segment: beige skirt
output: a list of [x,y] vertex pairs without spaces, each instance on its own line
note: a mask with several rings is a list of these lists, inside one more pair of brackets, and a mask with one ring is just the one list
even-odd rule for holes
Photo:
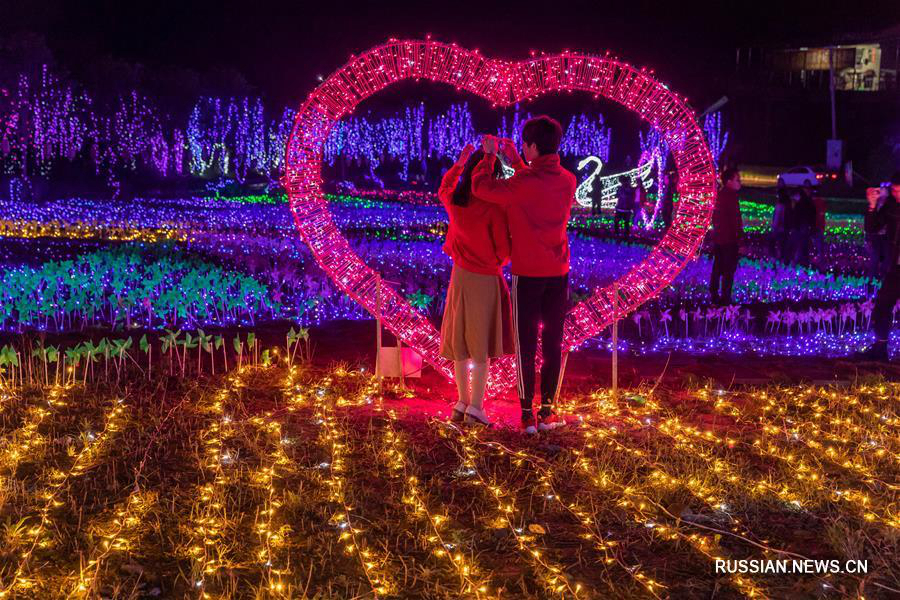
[[505,281],[501,276],[485,275],[474,273],[454,265],[447,294],[441,331],[441,356],[453,360],[472,360],[479,362],[513,353],[512,328],[509,290]]

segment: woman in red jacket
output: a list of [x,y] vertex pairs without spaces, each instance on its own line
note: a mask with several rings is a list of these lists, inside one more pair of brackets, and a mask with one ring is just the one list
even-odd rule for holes
[[[483,151],[474,152],[473,145],[466,145],[456,162],[443,177],[438,195],[449,216],[449,227],[443,249],[454,261],[441,330],[441,355],[454,361],[455,375],[459,398],[453,410],[452,420],[491,425],[483,409],[483,402],[490,359],[513,353],[509,292],[500,268],[509,258],[510,244],[507,220],[502,208],[482,201],[472,194],[472,172],[483,156]],[[497,177],[503,172],[498,162],[493,175]]]

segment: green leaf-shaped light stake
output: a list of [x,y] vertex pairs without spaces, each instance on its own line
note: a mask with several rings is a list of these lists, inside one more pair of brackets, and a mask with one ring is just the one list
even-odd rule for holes
[[243,343],[240,338],[240,334],[237,334],[233,340],[233,345],[237,358],[238,363],[237,368],[240,369],[242,364]]
[[[222,349],[224,368],[227,373],[227,354],[224,342],[224,337],[220,335],[216,335],[214,344],[216,349]],[[213,365],[214,368],[214,362]]]

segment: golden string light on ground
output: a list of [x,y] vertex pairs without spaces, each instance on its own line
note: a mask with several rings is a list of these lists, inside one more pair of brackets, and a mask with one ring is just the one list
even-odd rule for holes
[[[46,437],[40,434],[39,429],[52,412],[61,409],[66,406],[64,398],[67,387],[63,386],[54,386],[48,389],[46,406],[38,405],[30,406],[27,411],[22,426],[0,442],[0,489],[5,489],[8,483],[3,474],[8,474],[12,478],[22,460],[32,460],[42,451],[46,444]],[[3,494],[0,498],[0,509],[7,497]]]
[[[847,503],[856,508],[865,520],[896,528],[900,522],[896,514],[895,501],[880,509],[875,507],[869,494],[848,486],[837,487],[831,484],[831,479],[815,461],[804,460],[793,451],[784,449],[769,440],[763,440],[758,437],[751,443],[742,442],[737,435],[721,436],[709,428],[702,429],[694,425],[685,423],[681,417],[663,409],[658,403],[648,399],[638,410],[641,416],[635,416],[619,411],[616,415],[636,427],[647,427],[664,434],[672,439],[678,448],[689,452],[707,461],[712,465],[711,471],[723,475],[731,485],[756,494],[772,494],[787,505],[799,509],[814,504],[825,489],[827,501]],[[744,447],[761,456],[775,459],[788,465],[787,472],[791,478],[773,481],[771,477],[748,477],[742,474],[740,467],[714,454],[725,449],[739,449]]]
[[222,387],[201,400],[200,410],[207,415],[207,425],[200,435],[201,444],[199,468],[206,480],[197,490],[190,526],[190,538],[187,551],[192,561],[191,583],[204,599],[214,597],[208,590],[211,582],[215,581],[220,570],[226,566],[229,550],[237,540],[227,540],[226,530],[226,488],[231,482],[231,469],[236,457],[224,446],[233,432],[233,418],[226,410],[243,378],[249,371],[250,367],[242,367],[225,376]]
[[292,573],[281,555],[285,542],[285,538],[292,528],[283,520],[279,526],[279,513],[284,503],[281,474],[292,468],[292,462],[285,452],[284,447],[289,442],[284,436],[281,425],[272,419],[272,413],[268,412],[262,416],[256,416],[249,419],[249,424],[265,435],[268,449],[257,470],[250,475],[250,480],[264,492],[264,502],[257,514],[254,528],[259,540],[255,556],[260,569],[264,573],[265,589],[272,596],[282,596],[289,592],[289,587],[283,579]]
[[[680,515],[669,515],[648,490],[642,490],[638,483],[624,480],[618,473],[605,469],[596,452],[593,462],[587,456],[587,451],[606,447],[637,460],[661,473],[655,461],[644,451],[631,448],[614,440],[620,431],[616,426],[600,427],[582,428],[585,451],[575,450],[574,454],[579,458],[574,462],[590,483],[607,493],[612,491],[618,495],[617,505],[628,512],[634,521],[642,524],[660,538],[669,541],[681,540],[686,542],[710,562],[727,559],[727,555],[720,547],[715,537],[688,531],[679,525]],[[630,418],[609,393],[597,392],[592,395],[598,410],[608,418],[616,418],[626,420]],[[730,579],[735,588],[748,597],[766,597],[765,593],[750,579],[741,575],[732,575]],[[644,400],[643,412],[644,424],[660,408],[654,402]],[[674,520],[676,524],[668,525],[660,521]],[[598,443],[593,440],[598,437]]]
[[[862,406],[845,396],[838,398],[827,394],[817,395],[812,392],[788,396],[760,393],[760,398],[767,402],[760,407],[751,406],[743,411],[728,400],[728,394],[722,389],[712,395],[714,409],[719,413],[730,417],[742,424],[761,428],[762,433],[775,439],[804,445],[817,457],[841,468],[853,471],[869,483],[876,483],[875,471],[882,464],[900,465],[900,455],[889,448],[900,441],[896,436],[879,434],[897,430],[897,418],[874,412],[870,406]],[[861,413],[875,419],[871,425],[878,426],[881,431],[873,431],[862,419],[850,414],[854,405],[859,407]],[[711,397],[707,390],[701,390],[700,397],[706,399]],[[876,482],[896,490],[900,487],[881,481]],[[822,396],[829,397],[830,402],[822,403]],[[870,436],[865,440],[859,439],[862,433]],[[852,450],[842,450],[840,446],[849,446]]]
[[495,442],[481,441],[484,446],[509,456],[516,466],[523,466],[526,462],[531,468],[539,470],[537,496],[546,501],[557,504],[576,519],[584,530],[581,537],[592,542],[597,550],[602,553],[604,570],[609,565],[616,564],[621,568],[622,574],[632,579],[654,597],[658,599],[667,586],[640,571],[639,565],[626,565],[619,556],[621,547],[618,541],[606,538],[597,526],[596,510],[591,510],[574,501],[565,501],[553,484],[554,472],[543,461],[521,450],[513,450],[502,444]]
[[436,556],[456,571],[460,581],[460,593],[479,598],[494,598],[486,577],[466,552],[445,540],[445,531],[450,519],[446,512],[435,512],[430,510],[426,495],[412,465],[407,457],[407,450],[401,434],[395,429],[396,415],[393,410],[387,410],[388,423],[384,432],[382,449],[379,455],[381,460],[394,475],[401,480],[405,490],[402,500],[404,506],[413,519],[427,524],[428,531],[423,535],[426,547],[430,547]]
[[[613,410],[617,417],[637,428],[647,428],[663,433],[674,441],[676,447],[708,462],[713,467],[707,471],[725,477],[718,493],[733,493],[735,489],[742,489],[753,495],[759,494],[768,495],[773,494],[786,504],[797,509],[807,505],[816,506],[823,495],[828,499],[835,500],[826,493],[822,494],[818,485],[805,488],[790,485],[790,480],[775,480],[762,478],[754,480],[743,475],[738,469],[717,456],[712,451],[729,452],[743,448],[736,439],[727,437],[722,438],[710,430],[701,430],[695,426],[682,423],[678,416],[663,417],[662,414],[672,414],[651,400],[646,401],[642,398],[640,403],[626,411],[614,406]],[[609,428],[610,435],[625,435],[614,426]],[[865,499],[851,497],[850,499],[865,503]],[[826,582],[822,582],[823,588],[834,587]],[[627,414],[633,409],[637,412],[637,416]],[[751,447],[751,454],[756,454],[755,449]],[[793,474],[787,473],[788,478],[793,478]],[[764,546],[776,552],[780,551]],[[601,392],[594,397],[602,396]],[[765,398],[765,392],[761,396]]]
[[[781,498],[793,497],[788,502],[799,508],[811,503],[810,500],[802,501],[798,497],[808,498],[820,495],[822,490],[828,491],[827,496],[831,502],[847,503],[853,507],[865,521],[876,522],[895,529],[900,528],[900,517],[894,514],[893,502],[887,507],[876,507],[871,496],[867,493],[848,486],[841,486],[834,483],[833,479],[810,456],[805,459],[790,449],[785,449],[774,443],[761,437],[754,440],[752,444],[740,443],[722,438],[710,430],[702,430],[695,426],[686,424],[677,418],[661,419],[658,429],[662,432],[672,432],[672,435],[681,435],[703,445],[719,445],[726,444],[747,446],[760,455],[772,458],[784,463],[788,466],[787,472],[798,488],[790,492],[778,492]],[[784,491],[788,489],[786,482],[782,482]]]
[[117,506],[112,517],[105,522],[92,526],[92,534],[99,542],[77,576],[77,580],[70,588],[67,598],[84,598],[95,592],[97,577],[106,560],[114,554],[124,554],[133,548],[134,542],[132,535],[139,531],[143,518],[157,502],[157,493],[150,491],[133,491],[126,500]]
[[[544,552],[535,545],[536,538],[531,533],[527,533],[523,523],[516,523],[512,519],[521,519],[521,511],[517,506],[515,494],[495,479],[484,475],[477,465],[478,454],[475,448],[479,443],[478,431],[474,429],[463,431],[451,426],[442,424],[440,430],[446,437],[455,441],[455,448],[462,461],[461,469],[471,475],[470,482],[482,488],[485,495],[491,499],[495,508],[494,513],[494,526],[506,527],[513,535],[520,553],[533,565],[536,579],[546,591],[560,597],[578,597],[582,589],[581,583],[571,581],[564,569],[545,556]],[[446,432],[445,427],[449,429],[450,433]]]
[[[624,392],[615,400],[605,391],[568,399],[585,417],[584,425],[524,440],[506,430],[465,431],[422,418],[432,397],[392,388],[378,395],[377,380],[355,368],[250,368],[178,389],[185,407],[166,428],[166,451],[149,454],[134,446],[156,438],[132,427],[93,448],[102,418],[115,422],[102,383],[77,402],[62,388],[4,388],[23,401],[5,399],[0,475],[4,478],[0,556],[4,597],[117,597],[140,584],[144,595],[199,598],[226,597],[482,596],[677,597],[721,594],[723,583],[733,596],[795,597],[796,590],[831,597],[887,597],[897,593],[890,578],[900,565],[892,546],[896,530],[883,523],[896,500],[896,402],[900,386],[889,384],[841,390],[771,386],[754,391],[674,390]],[[802,560],[806,558],[868,559],[869,574],[769,575],[714,573],[713,560],[735,558]],[[175,408],[171,396],[161,404],[148,386],[130,392],[128,403],[143,420]],[[809,468],[800,480],[793,465],[752,444],[757,438],[772,442],[778,452],[792,451]],[[864,498],[838,499],[832,493],[843,490],[867,492],[878,520],[866,521],[858,507]],[[150,462],[140,489],[122,488],[121,473]],[[57,483],[56,469],[69,479],[49,497],[29,492],[35,482]],[[29,545],[35,546],[14,587],[8,586]],[[48,502],[53,508],[36,536],[37,519]],[[370,487],[389,483],[385,493]],[[564,576],[575,592],[562,588]]]
[[[319,443],[331,459],[321,467],[328,473],[325,482],[329,489],[329,499],[342,508],[331,515],[330,522],[338,532],[338,539],[342,543],[346,554],[356,556],[373,593],[377,596],[386,596],[396,592],[396,586],[388,572],[389,555],[375,550],[374,546],[367,541],[362,528],[356,524],[352,511],[352,501],[348,496],[350,487],[346,477],[349,448],[348,436],[334,414],[334,405],[345,406],[353,402],[342,395],[329,397],[330,387],[333,382],[332,378],[325,378],[316,391],[317,401],[315,411],[315,421],[320,427]],[[346,373],[342,368],[335,372],[335,377],[343,377]]]
[[53,512],[64,504],[59,500],[59,494],[63,491],[71,479],[77,478],[90,468],[106,449],[110,441],[122,428],[126,420],[124,399],[115,400],[104,416],[104,425],[99,434],[89,430],[82,432],[82,448],[74,453],[72,463],[66,471],[56,470],[51,472],[49,485],[39,493],[42,505],[36,516],[39,520],[27,530],[27,535],[31,540],[30,546],[20,554],[19,563],[9,582],[5,582],[0,590],[0,598],[7,597],[13,593],[33,587],[36,581],[28,575],[28,564],[36,549],[48,549],[53,542],[48,532],[54,520]]
[[[678,516],[669,515],[648,491],[643,491],[634,483],[623,480],[621,474],[605,468],[596,453],[593,461],[588,456],[588,450],[596,450],[597,446],[592,440],[593,434],[589,428],[584,433],[586,451],[574,451],[579,457],[576,464],[584,475],[586,480],[606,494],[613,493],[618,496],[617,505],[629,514],[634,521],[644,526],[659,538],[671,542],[680,541],[685,542],[711,563],[729,558],[721,548],[715,537],[694,532],[689,532],[678,523]],[[747,598],[764,598],[768,595],[752,580],[739,574],[734,574],[727,577],[735,588]],[[675,520],[675,524],[666,524],[666,520]]]

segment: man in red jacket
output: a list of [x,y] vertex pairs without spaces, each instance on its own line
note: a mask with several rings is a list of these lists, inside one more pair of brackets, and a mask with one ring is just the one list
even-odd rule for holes
[[[566,230],[576,187],[576,177],[560,165],[558,150],[562,135],[561,125],[546,115],[527,120],[522,129],[522,145],[525,161],[518,155],[512,142],[487,136],[483,140],[484,158],[473,171],[473,194],[483,200],[501,205],[506,209],[512,243],[511,259],[513,319],[515,324],[518,388],[522,412],[522,430],[526,433],[553,429],[566,423],[551,409],[561,383],[563,325],[568,306],[569,245]],[[535,359],[539,324],[544,324],[541,336],[544,363],[541,368],[541,407],[535,420],[532,405],[535,383]],[[515,172],[509,179],[493,179],[492,173],[499,149]]]
[[722,173],[722,187],[718,193],[712,219],[713,262],[710,288],[713,304],[730,304],[734,276],[738,265],[739,249],[745,238],[737,193],[741,186],[740,174],[737,169],[729,168]]

